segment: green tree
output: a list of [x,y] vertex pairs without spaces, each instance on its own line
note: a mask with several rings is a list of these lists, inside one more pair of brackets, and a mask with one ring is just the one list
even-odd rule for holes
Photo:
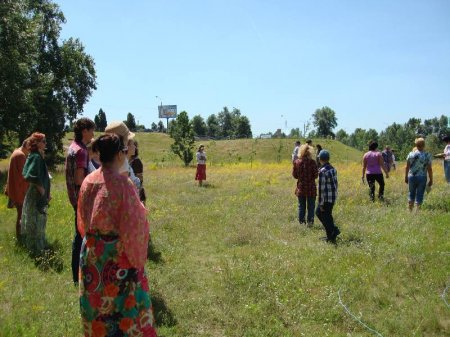
[[220,131],[220,127],[218,119],[216,115],[214,113],[207,118],[207,123],[206,121],[207,127],[207,134],[209,137],[216,138],[219,136]]
[[229,138],[233,136],[234,136],[233,119],[233,117],[226,106],[225,106],[222,111],[218,113],[218,117],[217,117],[220,129],[220,131],[219,135],[224,138]]
[[107,125],[107,121],[105,112],[100,108],[99,112],[96,116],[95,114],[94,121],[96,126],[96,130],[101,131],[99,132],[104,132],[105,129]]
[[192,118],[192,120],[193,130],[195,135],[198,136],[206,136],[207,134],[207,126],[204,120],[200,115],[197,115]]
[[347,144],[348,146],[348,140],[349,136],[345,130],[341,129],[336,132],[336,139],[344,144]]
[[166,129],[163,122],[160,120],[158,123],[157,130],[158,132],[165,133],[166,131]]
[[236,128],[235,135],[238,138],[252,138],[252,133],[249,119],[245,116],[240,116],[238,119]]
[[0,143],[6,134],[14,131],[18,136],[20,142],[32,132],[37,130],[46,134],[49,164],[55,163],[57,153],[62,150],[62,140],[66,131],[66,120],[72,121],[83,111],[83,107],[97,86],[93,58],[84,52],[84,48],[79,40],[70,38],[61,42],[59,37],[61,26],[65,21],[64,16],[57,5],[49,0],[5,0],[1,2],[0,15]]
[[151,126],[151,130],[152,132],[156,132],[158,131],[158,127],[156,123],[154,122],[152,122]]
[[133,132],[136,131],[136,126],[137,126],[135,118],[133,114],[129,112],[127,115],[127,119],[124,122],[127,126],[129,130]]
[[290,132],[288,137],[293,138],[299,138],[301,137],[301,133],[299,128],[292,128]]
[[170,145],[172,152],[178,156],[184,163],[187,167],[193,158],[194,141],[195,142],[192,122],[189,119],[188,115],[186,111],[182,111],[177,117],[176,119],[171,122],[171,126],[169,130],[170,137],[174,139],[174,143]]
[[333,130],[337,125],[337,120],[335,112],[329,107],[326,106],[316,110],[313,115],[313,123],[316,128],[316,135],[319,137],[323,137],[334,136]]

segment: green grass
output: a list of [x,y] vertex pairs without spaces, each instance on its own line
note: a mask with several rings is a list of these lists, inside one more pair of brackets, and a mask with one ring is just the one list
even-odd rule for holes
[[[259,141],[256,159],[250,164],[249,159],[231,160],[225,150],[236,148],[242,154],[248,155],[252,140],[240,145],[238,141],[217,142],[213,147],[205,142],[209,156],[217,160],[207,168],[208,187],[198,188],[194,181],[195,167],[185,168],[174,158],[161,161],[165,148],[171,142],[163,135],[144,137],[138,136],[143,161],[154,251],[147,267],[157,317],[159,334],[163,336],[372,336],[369,332],[347,315],[338,300],[339,288],[344,303],[359,318],[384,336],[444,336],[450,334],[450,311],[440,296],[449,282],[450,260],[449,222],[450,192],[443,179],[442,166],[435,164],[435,187],[425,200],[423,210],[417,214],[408,212],[406,205],[407,186],[403,181],[403,166],[387,180],[385,203],[369,203],[367,187],[360,184],[360,164],[361,153],[341,154],[341,144],[327,144],[339,173],[340,193],[334,214],[342,233],[336,248],[320,240],[324,233],[318,221],[311,230],[298,225],[294,191],[295,183],[288,160],[278,164],[273,148],[280,141]],[[67,199],[63,176],[57,173],[53,182],[53,198],[47,226],[47,238],[56,244],[56,254],[50,260],[38,265],[13,243],[15,211],[5,209],[6,199],[0,197],[0,336],[80,336],[81,330],[77,291],[71,283],[70,257],[73,226],[71,208]],[[282,156],[289,158],[292,140],[286,140],[286,150]]]

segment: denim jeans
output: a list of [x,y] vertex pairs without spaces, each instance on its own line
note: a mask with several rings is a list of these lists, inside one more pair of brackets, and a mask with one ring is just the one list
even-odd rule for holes
[[444,168],[445,176],[447,183],[450,183],[450,160],[444,160]]
[[315,197],[309,197],[299,196],[298,199],[298,210],[299,222],[301,223],[305,223],[305,218],[306,208],[307,210],[307,222],[309,223],[313,223],[314,221],[315,199]]
[[419,205],[422,205],[425,190],[427,181],[427,176],[422,176],[416,175],[418,176],[409,176],[408,179],[409,193],[408,198],[409,202],[414,202]]
[[325,229],[326,233],[328,239],[335,239],[335,234],[339,229],[335,226],[334,221],[332,214],[332,212],[334,204],[330,203],[324,203],[323,207],[322,205],[323,210],[322,211],[319,204],[316,210],[316,214],[319,219],[322,223]]

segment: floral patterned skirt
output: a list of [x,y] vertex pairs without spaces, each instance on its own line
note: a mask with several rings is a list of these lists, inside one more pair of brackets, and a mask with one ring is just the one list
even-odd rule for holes
[[80,304],[84,333],[85,337],[157,337],[156,331],[153,326],[154,322],[153,310],[149,293],[148,281],[144,269],[132,268],[126,256],[122,251],[118,235],[101,235],[97,233],[88,233],[83,241],[80,259]]

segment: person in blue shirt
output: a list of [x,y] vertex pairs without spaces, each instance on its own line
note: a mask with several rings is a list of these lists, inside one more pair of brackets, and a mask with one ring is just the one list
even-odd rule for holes
[[318,156],[321,164],[319,169],[318,196],[318,206],[316,210],[316,214],[318,218],[322,223],[326,232],[326,241],[335,244],[337,236],[340,234],[339,228],[335,225],[332,213],[333,208],[337,198],[338,192],[337,170],[329,163],[330,155],[327,150],[321,150]]
[[[411,212],[414,207],[414,203],[416,206],[416,210],[419,210],[423,202],[424,194],[426,188],[430,189],[433,184],[432,157],[429,153],[424,151],[425,145],[425,141],[422,137],[415,140],[415,146],[411,152],[407,155],[407,162],[405,170],[405,181],[408,185],[409,192],[408,197],[408,207]],[[427,173],[429,178],[428,183],[427,182]]]

